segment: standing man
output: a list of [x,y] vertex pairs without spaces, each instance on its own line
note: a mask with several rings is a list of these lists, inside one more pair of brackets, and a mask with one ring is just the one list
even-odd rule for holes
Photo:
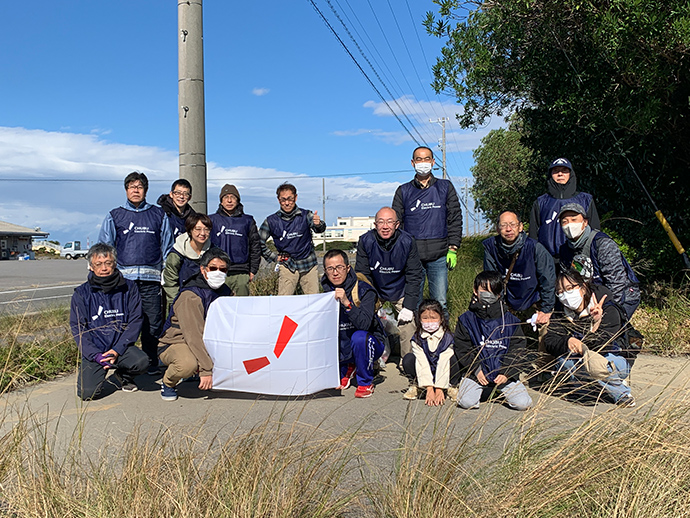
[[99,396],[109,370],[113,370],[122,390],[126,392],[133,392],[139,390],[133,378],[146,371],[149,363],[147,355],[134,345],[141,331],[142,321],[141,299],[135,283],[124,278],[116,268],[116,252],[114,248],[100,242],[90,248],[86,256],[90,271],[86,282],[75,289],[71,302],[70,321],[71,330],[81,354],[77,383],[77,394],[84,401]]
[[370,397],[373,393],[374,362],[383,354],[385,337],[382,324],[376,314],[376,305],[378,298],[376,291],[369,283],[359,280],[349,264],[347,254],[341,250],[330,250],[325,255],[323,261],[325,274],[321,282],[325,292],[332,292],[340,304],[339,333],[339,351],[341,384],[337,389],[344,390],[349,388],[352,378],[356,376],[357,386],[354,397],[361,398]]
[[559,249],[566,240],[565,236],[558,221],[558,215],[564,205],[571,203],[577,203],[585,209],[587,218],[593,228],[600,229],[600,223],[599,216],[592,195],[577,190],[577,179],[571,162],[566,158],[557,158],[550,164],[547,174],[547,184],[548,192],[537,198],[534,203],[530,214],[529,237],[538,240],[556,260],[558,259]]
[[192,193],[191,183],[184,179],[178,179],[172,184],[170,193],[161,195],[158,199],[157,204],[164,210],[170,221],[170,225],[173,233],[173,242],[180,235],[186,232],[185,222],[188,217],[196,213],[189,203]]
[[455,268],[457,261],[457,249],[460,245],[462,236],[462,213],[457,194],[453,185],[449,180],[437,179],[431,172],[435,163],[431,149],[421,146],[414,150],[411,162],[416,174],[411,181],[400,186],[396,191],[392,205],[404,230],[415,238],[423,270],[423,273],[419,288],[419,302],[423,299],[425,276],[428,280],[430,298],[439,301],[448,317],[447,302],[448,276],[447,270]]
[[[317,212],[313,213],[306,209],[302,209],[297,206],[297,191],[295,186],[289,183],[283,183],[276,190],[277,196],[280,206],[280,210],[266,218],[259,230],[262,254],[265,259],[270,262],[276,261],[279,274],[278,285],[278,295],[293,295],[299,281],[304,294],[315,294],[319,293],[318,280],[317,260],[312,240],[312,230],[316,233],[325,232],[326,224],[320,220]],[[267,247],[266,242],[271,236],[278,252],[274,253]]]
[[216,213],[210,216],[213,226],[211,237],[211,243],[224,251],[229,257],[230,261],[226,283],[237,296],[249,296],[249,285],[258,271],[261,259],[261,242],[255,221],[252,215],[245,214],[238,189],[233,185],[227,184],[222,187],[219,197],[220,204]]
[[117,252],[118,268],[124,277],[135,282],[141,295],[143,314],[143,323],[141,335],[142,348],[149,358],[149,374],[154,375],[158,373],[157,343],[162,327],[161,275],[164,261],[173,244],[172,232],[169,220],[162,209],[146,202],[145,198],[148,188],[148,180],[145,174],[133,171],[125,179],[124,183],[127,199],[125,204],[110,211],[103,222],[99,236],[99,241],[114,246]]
[[414,238],[408,233],[399,229],[399,222],[395,211],[389,207],[384,207],[377,212],[375,219],[375,230],[371,230],[360,237],[357,247],[355,271],[364,274],[378,291],[381,301],[390,301],[398,313],[398,321],[400,333],[400,354],[401,358],[411,351],[410,340],[415,331],[414,312],[418,305],[419,286],[424,274]]
[[498,236],[491,237],[483,241],[484,252],[484,270],[497,272],[502,276],[505,288],[505,300],[514,312],[529,312],[524,316],[529,317],[536,313],[536,325],[547,324],[555,306],[555,289],[556,275],[553,259],[544,246],[524,233],[523,224],[515,212],[506,211],[500,214],[497,224]]

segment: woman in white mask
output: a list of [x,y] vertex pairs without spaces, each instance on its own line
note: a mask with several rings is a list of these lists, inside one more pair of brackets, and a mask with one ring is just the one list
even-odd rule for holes
[[625,313],[613,300],[613,293],[603,285],[587,283],[577,271],[571,269],[560,273],[557,278],[556,293],[561,309],[557,308],[552,317],[544,342],[547,352],[557,358],[559,372],[567,372],[572,380],[590,389],[591,395],[597,398],[602,396],[621,406],[634,406],[635,402],[630,389],[623,381],[629,376],[632,363],[626,356],[626,352],[623,347],[621,330],[625,322]]

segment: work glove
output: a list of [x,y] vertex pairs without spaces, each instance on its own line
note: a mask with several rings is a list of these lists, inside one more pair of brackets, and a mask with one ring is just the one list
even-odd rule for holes
[[457,251],[449,249],[446,257],[448,270],[452,270],[456,267],[457,263]]
[[398,324],[402,325],[412,321],[414,317],[413,313],[410,309],[404,308],[399,312],[398,317]]

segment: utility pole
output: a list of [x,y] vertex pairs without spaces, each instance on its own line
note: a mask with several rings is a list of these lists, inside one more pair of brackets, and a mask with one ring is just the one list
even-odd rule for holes
[[[326,202],[325,187],[325,178],[322,178],[322,218],[327,227],[327,225],[325,213]],[[326,233],[324,230],[323,237],[323,250],[325,253],[326,249]]]
[[205,114],[203,58],[203,29],[202,0],[178,0],[178,87],[179,109],[179,177],[188,180],[192,186],[193,197],[190,203],[197,212],[207,213],[207,182],[205,148]]
[[442,151],[442,165],[443,179],[447,179],[446,158],[446,127],[445,123],[450,119],[446,117],[443,117],[436,120],[429,119],[429,122],[434,122],[439,123],[442,127],[442,138],[438,145]]

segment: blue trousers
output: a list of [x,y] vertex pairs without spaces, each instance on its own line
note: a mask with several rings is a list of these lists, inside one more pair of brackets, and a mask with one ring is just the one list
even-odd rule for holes
[[446,262],[446,256],[444,255],[436,260],[427,262],[422,261],[422,265],[424,273],[420,288],[419,305],[424,300],[424,292],[425,278],[428,279],[429,289],[429,297],[441,303],[447,318],[448,317],[447,302],[448,278],[448,272]]
[[373,384],[373,365],[376,360],[380,358],[384,350],[384,344],[373,335],[365,331],[359,330],[354,332],[351,338],[352,353],[352,357],[344,360],[340,362],[340,367],[341,377],[345,376],[347,370],[348,364],[354,363],[356,367],[356,378],[358,386],[367,386]]

